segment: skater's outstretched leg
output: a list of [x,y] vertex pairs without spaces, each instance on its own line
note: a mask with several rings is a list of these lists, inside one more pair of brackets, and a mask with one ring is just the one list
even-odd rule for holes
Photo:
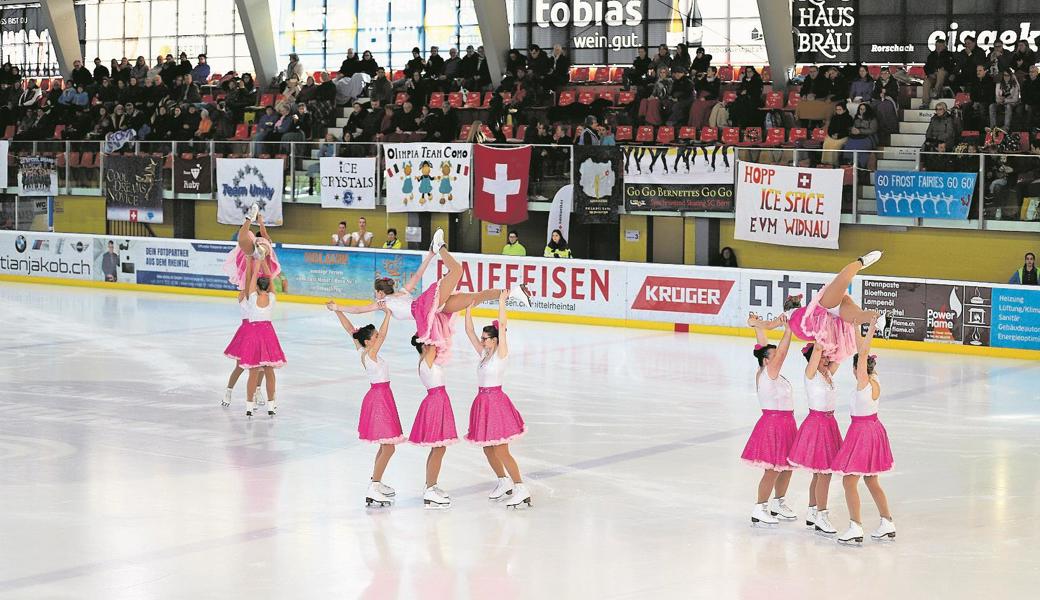
[[255,249],[255,237],[250,228],[253,220],[246,218],[243,223],[239,231],[237,238],[238,247],[242,252],[248,256],[252,255]]
[[819,301],[820,306],[829,309],[838,307],[847,295],[846,291],[859,271],[880,259],[882,253],[878,251],[873,251],[847,265],[839,272],[826,287]]

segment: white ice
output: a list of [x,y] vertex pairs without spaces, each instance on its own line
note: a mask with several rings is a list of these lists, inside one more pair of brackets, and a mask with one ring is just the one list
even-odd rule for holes
[[[480,450],[463,443],[448,449],[440,484],[456,501],[448,512],[425,511],[420,501],[426,450],[401,445],[384,479],[399,490],[395,507],[368,511],[362,503],[375,448],[356,439],[357,408],[367,386],[356,355],[333,317],[321,306],[280,304],[276,325],[291,363],[278,373],[280,415],[245,420],[242,380],[232,409],[219,402],[232,363],[220,354],[240,319],[234,300],[0,283],[0,598],[52,599],[357,598],[381,599],[730,598],[1034,598],[1040,545],[1040,362],[880,350],[881,416],[891,437],[897,467],[883,479],[899,531],[896,541],[846,549],[791,522],[766,531],[748,526],[759,473],[737,459],[757,416],[750,339],[512,321],[512,353],[505,387],[530,425],[530,433],[512,447],[534,496],[534,508],[514,513],[485,499],[494,480]],[[406,429],[422,395],[407,323],[393,322],[385,351]],[[460,333],[448,374],[458,427],[464,432],[475,385],[475,357]],[[784,372],[795,384],[799,421],[806,412],[800,374],[805,361],[793,351]],[[805,517],[808,475],[796,472],[788,502]],[[831,488],[832,519],[840,531],[848,524],[843,492],[837,482]],[[846,426],[852,374],[840,371],[842,428]],[[862,486],[866,530],[877,526],[877,512]]]

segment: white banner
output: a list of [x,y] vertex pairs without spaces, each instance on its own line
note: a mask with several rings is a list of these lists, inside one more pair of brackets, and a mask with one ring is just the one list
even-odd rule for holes
[[0,141],[0,189],[6,188],[8,185],[8,169],[7,167],[8,163],[9,141]]
[[319,160],[322,208],[374,209],[376,205],[376,157],[354,158],[324,157]]
[[22,231],[1,231],[0,236],[0,274],[87,280],[96,279],[92,259],[93,237],[86,235],[68,235]]
[[284,183],[284,168],[283,159],[269,159],[239,158],[233,159],[217,158],[217,196],[218,206],[217,219],[220,224],[241,225],[251,205],[255,203],[259,205],[265,224],[269,226],[278,226],[283,224],[282,198]]
[[225,258],[236,245],[228,243],[218,243],[178,239],[118,237],[108,236],[94,238],[93,258],[95,279],[101,281],[196,288],[234,290],[223,270]]
[[18,183],[18,192],[20,196],[57,196],[58,192],[57,176],[55,159],[38,157],[22,157],[19,162]]
[[449,144],[425,143],[421,144],[384,144],[386,200],[386,212],[461,212],[470,208],[471,171],[472,144]]
[[735,239],[788,246],[838,249],[844,173],[841,169],[814,169],[740,162],[737,169]]
[[551,206],[548,219],[546,238],[546,243],[551,240],[552,230],[559,229],[565,239],[570,239],[569,226],[570,218],[573,208],[573,184],[567,184],[560,188],[554,196]]

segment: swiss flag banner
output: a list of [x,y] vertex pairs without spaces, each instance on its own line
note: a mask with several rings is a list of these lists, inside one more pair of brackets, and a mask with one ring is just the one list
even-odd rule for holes
[[501,225],[510,225],[528,220],[527,195],[531,153],[531,146],[505,149],[475,144],[473,158],[474,213],[478,219]]

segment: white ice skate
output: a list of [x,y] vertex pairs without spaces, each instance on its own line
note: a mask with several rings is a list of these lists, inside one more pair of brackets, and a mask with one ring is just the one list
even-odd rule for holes
[[269,416],[275,417],[277,408],[276,401],[273,397],[267,404],[267,412]]
[[381,482],[374,482],[378,490],[385,496],[390,497],[394,497],[396,494],[395,490],[391,487]]
[[429,509],[443,509],[450,508],[451,504],[451,498],[436,486],[426,488],[423,498],[424,508]]
[[230,388],[226,388],[221,404],[222,407],[230,407],[232,399],[232,394],[233,390]]
[[378,482],[371,482],[366,494],[365,502],[367,507],[371,507],[374,505],[381,507],[389,507],[392,503],[393,499],[381,493],[378,487]]
[[515,300],[524,306],[528,307],[532,307],[531,295],[529,290],[525,283],[518,286],[509,288],[508,297]]
[[438,229],[434,232],[431,243],[430,250],[433,254],[437,254],[441,248],[445,246],[444,238],[444,234],[442,229]]
[[875,250],[870,252],[859,258],[860,262],[863,264],[863,268],[866,268],[872,265],[881,259],[883,252],[878,250]]
[[881,337],[884,337],[885,330],[888,321],[886,313],[882,312],[879,316],[876,321],[875,329],[879,333]]
[[256,405],[254,401],[247,400],[246,405],[247,410],[246,411],[246,417],[252,417],[256,409]]
[[526,487],[522,482],[514,485],[512,496],[506,503],[506,507],[515,509],[532,506],[531,496]]
[[860,524],[850,520],[849,528],[836,539],[841,544],[858,546],[862,544],[864,532]]
[[514,488],[513,483],[509,477],[500,477],[495,488],[489,493],[488,498],[491,500],[500,500],[506,496],[513,494]]
[[809,506],[808,510],[805,523],[807,528],[814,528],[818,512],[816,506]]
[[872,533],[871,536],[874,540],[895,539],[896,535],[896,529],[892,520],[881,518],[880,524],[879,528]]
[[246,218],[250,221],[255,221],[259,212],[260,208],[258,204],[254,203],[250,207],[247,213]]
[[770,500],[769,507],[770,514],[773,516],[786,521],[792,521],[797,519],[797,514],[785,504],[785,497],[780,497]]
[[266,399],[265,394],[262,388],[258,388],[254,394],[254,400],[257,406],[264,406],[266,403]]
[[768,503],[759,503],[761,504],[756,504],[751,514],[751,521],[753,526],[758,525],[776,525],[779,521],[769,513],[768,507]]
[[816,512],[815,531],[822,534],[831,535],[838,533],[837,531],[829,521],[829,510],[820,510]]

